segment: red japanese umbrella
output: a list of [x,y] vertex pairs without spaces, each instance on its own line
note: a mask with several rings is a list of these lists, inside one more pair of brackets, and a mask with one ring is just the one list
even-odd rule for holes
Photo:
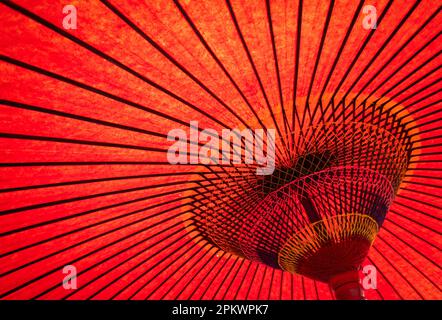
[[[358,299],[376,299],[441,299],[442,126],[440,50],[442,21],[440,1],[294,1],[232,1],[161,0],[155,1],[73,1],[67,10],[63,1],[8,1],[1,4],[0,174],[0,298],[8,299]],[[274,142],[274,171],[264,175],[256,175],[257,164],[246,162],[247,140],[228,141],[239,162],[201,161],[173,164],[166,157],[172,144],[169,133],[180,128],[183,133],[249,129],[276,130],[275,140],[260,140],[264,147]],[[205,143],[186,136],[179,140],[196,152]],[[65,287],[66,267],[75,269],[76,287]],[[363,287],[364,270],[371,270],[369,288]]]

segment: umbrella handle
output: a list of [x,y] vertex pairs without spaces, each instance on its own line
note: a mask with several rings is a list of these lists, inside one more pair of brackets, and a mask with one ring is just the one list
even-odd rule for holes
[[338,274],[330,278],[329,283],[334,292],[336,300],[366,300],[360,278],[358,270],[353,270]]

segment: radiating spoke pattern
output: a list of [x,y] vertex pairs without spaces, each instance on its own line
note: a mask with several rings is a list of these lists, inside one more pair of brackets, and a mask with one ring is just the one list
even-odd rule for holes
[[[330,225],[316,225],[316,231],[334,228],[336,237],[343,233],[339,226],[360,224],[362,210],[385,213],[385,219],[366,213],[382,225],[363,265],[373,265],[377,271],[377,289],[366,290],[367,299],[441,299],[442,196],[441,1],[436,1],[272,0],[237,0],[73,1],[78,13],[78,29],[65,29],[62,24],[64,1],[13,1],[0,2],[0,76],[0,299],[333,299],[329,285],[279,269],[278,261],[289,269],[297,258],[289,242],[285,248],[276,235],[292,232],[299,221],[314,218],[304,216],[295,202],[307,193],[323,197],[324,213],[344,209],[353,214],[346,221],[330,220]],[[256,176],[256,164],[170,164],[167,157],[169,132],[174,129],[190,130],[189,122],[198,121],[199,129],[276,129],[275,168],[273,175]],[[77,269],[78,289],[63,288],[63,268],[69,264]],[[365,5],[373,5],[377,11],[377,29],[364,29]],[[275,242],[286,254],[282,258],[265,246]],[[248,149],[242,144],[232,151],[245,155]],[[377,231],[368,219],[363,232]],[[329,168],[351,163],[344,171]],[[279,211],[265,222],[258,218]],[[249,238],[237,230],[250,232]],[[304,229],[304,237],[313,233]]]

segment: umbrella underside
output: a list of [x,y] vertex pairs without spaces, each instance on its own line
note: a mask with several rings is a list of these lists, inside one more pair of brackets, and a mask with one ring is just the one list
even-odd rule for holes
[[[356,266],[375,266],[378,287],[364,290],[367,299],[441,299],[442,126],[440,33],[442,29],[441,3],[437,1],[372,1],[377,17],[376,29],[364,28],[364,1],[248,1],[244,0],[208,1],[183,0],[133,1],[71,1],[77,10],[77,29],[63,28],[63,1],[15,1],[0,4],[1,43],[0,128],[0,299],[334,299],[329,285],[331,273],[345,271],[342,260]],[[257,164],[192,163],[170,164],[166,153],[173,142],[166,139],[171,130],[181,129],[190,140],[191,122],[197,121],[199,130],[212,129],[221,135],[222,129],[275,129],[275,170],[269,175],[256,175]],[[77,272],[77,289],[66,289],[62,284],[65,266],[74,266]],[[200,151],[205,141],[198,140],[190,149]],[[240,142],[241,161],[245,159],[246,146]]]

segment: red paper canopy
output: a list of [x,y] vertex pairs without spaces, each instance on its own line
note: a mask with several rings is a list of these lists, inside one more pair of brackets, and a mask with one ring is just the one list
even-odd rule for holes
[[[377,269],[377,289],[365,290],[368,299],[441,299],[441,209],[442,131],[440,34],[442,22],[439,5],[433,1],[373,1],[377,17],[376,29],[364,28],[364,2],[352,1],[227,1],[163,0],[144,3],[133,1],[73,1],[77,14],[77,29],[64,29],[63,1],[9,1],[0,5],[1,42],[0,129],[1,154],[0,163],[0,298],[9,299],[331,299],[333,295],[328,285],[226,252],[203,235],[196,221],[198,196],[207,183],[217,184],[224,166],[200,164],[172,165],[167,161],[168,133],[175,128],[189,132],[190,120],[219,132],[225,128],[275,128],[279,136],[277,160],[285,159],[293,151],[291,133],[297,136],[303,129],[325,122],[340,123],[351,120],[402,129],[409,142],[409,158],[401,186],[364,264]],[[74,266],[77,272],[77,289],[66,289],[62,284],[65,266]]]

